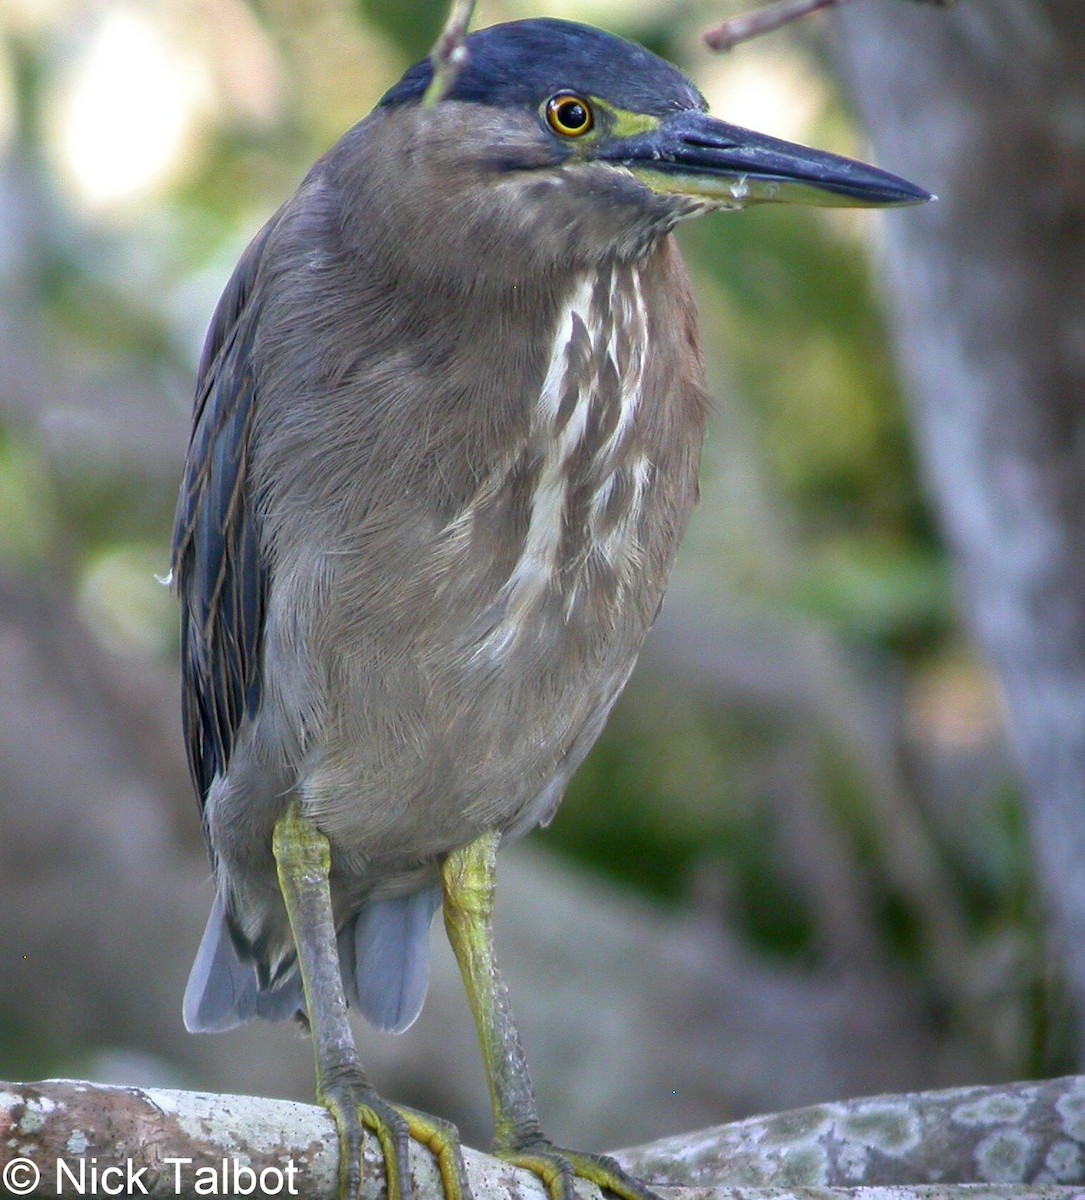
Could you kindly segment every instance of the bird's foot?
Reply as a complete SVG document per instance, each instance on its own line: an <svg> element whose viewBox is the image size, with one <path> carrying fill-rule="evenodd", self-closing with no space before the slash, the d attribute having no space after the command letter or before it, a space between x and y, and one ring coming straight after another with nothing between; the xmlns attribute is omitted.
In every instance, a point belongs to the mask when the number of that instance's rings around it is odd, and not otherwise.
<svg viewBox="0 0 1085 1200"><path fill-rule="evenodd" d="M386 1182L386 1200L412 1200L413 1190L409 1162L409 1143L412 1138L427 1148L435 1157L442 1180L445 1200L472 1200L457 1129L450 1123L406 1107L393 1105L350 1073L333 1081L327 1081L321 1090L320 1101L329 1109L338 1129L340 1146L339 1173L339 1192L341 1200L359 1200L362 1188L364 1131L368 1129L377 1137L383 1154Z"/></svg>
<svg viewBox="0 0 1085 1200"><path fill-rule="evenodd" d="M576 1200L575 1180L579 1178L595 1183L602 1191L612 1193L622 1200L660 1200L659 1195L641 1181L625 1172L615 1160L605 1155L574 1151L555 1146L544 1138L534 1138L512 1148L496 1147L493 1152L496 1157L534 1173L545 1186L552 1200Z"/></svg>

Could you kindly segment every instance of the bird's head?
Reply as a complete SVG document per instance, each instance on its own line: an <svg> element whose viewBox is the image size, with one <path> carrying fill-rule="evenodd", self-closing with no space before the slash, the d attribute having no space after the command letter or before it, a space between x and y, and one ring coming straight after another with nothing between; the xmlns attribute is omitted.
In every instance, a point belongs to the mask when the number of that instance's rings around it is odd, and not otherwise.
<svg viewBox="0 0 1085 1200"><path fill-rule="evenodd" d="M432 72L428 60L415 65L383 98L376 115L393 143L400 212L416 209L418 227L441 230L447 248L464 241L477 260L522 255L547 263L640 254L681 219L714 209L735 209L766 202L856 206L890 206L923 202L929 193L904 180L866 164L743 129L709 116L703 96L681 71L638 45L590 27L558 20L538 19L499 24L467 37L466 63L447 95L435 106L422 106Z"/></svg>

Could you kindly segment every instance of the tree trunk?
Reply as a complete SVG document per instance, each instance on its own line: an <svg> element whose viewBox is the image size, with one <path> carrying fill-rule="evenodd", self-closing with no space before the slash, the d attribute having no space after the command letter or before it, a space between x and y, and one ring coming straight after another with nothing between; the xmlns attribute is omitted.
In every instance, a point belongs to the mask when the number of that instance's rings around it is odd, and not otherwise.
<svg viewBox="0 0 1085 1200"><path fill-rule="evenodd" d="M1085 1013L1085 205L1085 9L1080 0L964 0L949 11L886 0L873 0L842 12L839 24L851 78L883 164L939 194L938 203L885 218L886 280L900 364L910 392L922 463L956 565L972 631L998 673L1026 792L1037 874L1049 914L1052 937L1079 1013Z"/></svg>

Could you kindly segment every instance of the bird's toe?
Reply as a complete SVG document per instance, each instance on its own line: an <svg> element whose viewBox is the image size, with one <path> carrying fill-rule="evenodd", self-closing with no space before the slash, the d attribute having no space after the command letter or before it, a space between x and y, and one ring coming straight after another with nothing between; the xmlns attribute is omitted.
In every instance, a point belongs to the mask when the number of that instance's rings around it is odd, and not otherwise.
<svg viewBox="0 0 1085 1200"><path fill-rule="evenodd" d="M363 1177L364 1130L370 1130L375 1135L381 1147L386 1177L386 1200L413 1200L413 1188L410 1170L410 1141L414 1139L434 1155L442 1180L445 1200L473 1200L465 1169L458 1132L450 1122L387 1101L365 1083L349 1075L326 1083L321 1090L321 1100L335 1119L340 1139L339 1189L341 1200L360 1200Z"/></svg>
<svg viewBox="0 0 1085 1200"><path fill-rule="evenodd" d="M612 1193L622 1200L660 1200L658 1194L641 1181L625 1172L613 1158L603 1155L571 1150L556 1146L544 1139L514 1148L499 1148L494 1150L495 1155L503 1160L532 1172L543 1182L552 1200L576 1200L575 1180L579 1178L594 1183L603 1191Z"/></svg>
<svg viewBox="0 0 1085 1200"><path fill-rule="evenodd" d="M325 1082L319 1093L321 1102L328 1108L335 1121L339 1136L339 1200L360 1200L364 1173L364 1130L368 1129L375 1135L381 1147L385 1170L387 1200L413 1200L409 1166L409 1126L404 1117L366 1084L348 1075L343 1078Z"/></svg>
<svg viewBox="0 0 1085 1200"><path fill-rule="evenodd" d="M473 1200L464 1162L458 1130L452 1123L404 1106L397 1106L397 1110L406 1124L410 1137L424 1146L434 1155L441 1176L445 1200Z"/></svg>

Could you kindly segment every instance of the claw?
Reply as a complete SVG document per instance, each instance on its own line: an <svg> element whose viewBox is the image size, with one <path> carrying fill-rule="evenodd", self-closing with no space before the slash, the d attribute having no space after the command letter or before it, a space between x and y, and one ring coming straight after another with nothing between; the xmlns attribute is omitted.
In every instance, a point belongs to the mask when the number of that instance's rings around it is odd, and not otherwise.
<svg viewBox="0 0 1085 1200"><path fill-rule="evenodd" d="M495 1157L533 1173L543 1184L552 1200L576 1200L575 1175L571 1163L555 1149L542 1148L537 1150L511 1151L494 1150Z"/></svg>
<svg viewBox="0 0 1085 1200"><path fill-rule="evenodd" d="M446 1200L473 1200L467 1177L458 1131L452 1123L404 1106L397 1106L397 1110L407 1126L409 1136L427 1148L435 1157L441 1177Z"/></svg>
<svg viewBox="0 0 1085 1200"><path fill-rule="evenodd" d="M407 1123L397 1109L385 1101L370 1088L366 1087L359 1092L355 1099L357 1111L361 1124L376 1135L381 1146L385 1164L386 1182L386 1200L412 1200L413 1190L409 1167L409 1149L410 1131ZM348 1200L355 1200L352 1193Z"/></svg>
<svg viewBox="0 0 1085 1200"><path fill-rule="evenodd" d="M339 1140L339 1193L341 1200L355 1200L360 1197L362 1178L363 1129L351 1090L347 1087L330 1086L318 1093L318 1099L330 1112L335 1122Z"/></svg>
<svg viewBox="0 0 1085 1200"><path fill-rule="evenodd" d="M659 1195L642 1182L624 1171L616 1161L608 1156L564 1149L542 1139L515 1149L494 1149L495 1157L532 1172L542 1181L552 1200L576 1200L575 1179L580 1178L594 1183L602 1190L613 1194L623 1200L660 1200Z"/></svg>
<svg viewBox="0 0 1085 1200"><path fill-rule="evenodd" d="M413 1191L409 1166L409 1145L412 1138L431 1151L437 1160L446 1200L472 1200L457 1130L452 1124L411 1109L390 1104L370 1087L350 1075L327 1083L319 1097L335 1119L340 1139L339 1185L341 1200L360 1200L363 1175L363 1129L371 1130L379 1141L384 1159L386 1179L386 1200L412 1200Z"/></svg>

